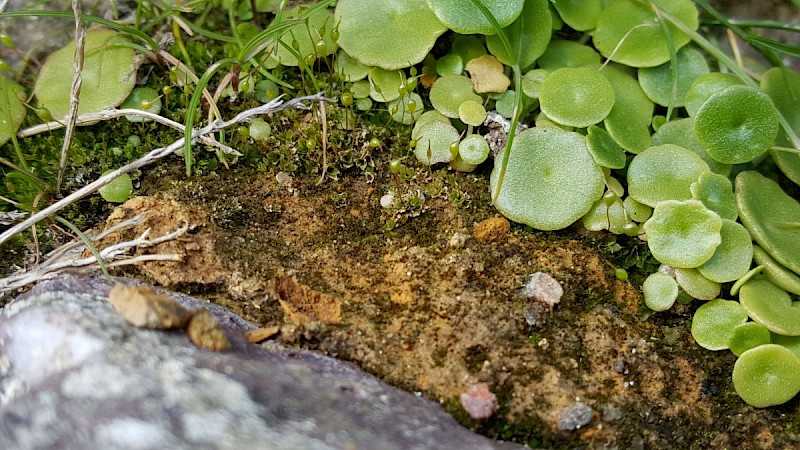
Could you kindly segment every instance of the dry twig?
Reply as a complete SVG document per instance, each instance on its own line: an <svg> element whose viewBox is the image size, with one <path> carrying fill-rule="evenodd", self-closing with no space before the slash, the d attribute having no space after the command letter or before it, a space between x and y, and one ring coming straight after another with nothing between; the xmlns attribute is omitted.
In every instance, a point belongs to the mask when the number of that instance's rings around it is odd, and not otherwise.
<svg viewBox="0 0 800 450"><path fill-rule="evenodd" d="M76 240L65 244L49 253L46 260L42 263L29 270L23 270L6 278L0 279L0 292L15 290L39 281L52 278L64 271L77 269L86 270L94 270L99 269L100 265L95 256L82 257L85 247L82 241ZM147 247L178 238L187 232L189 226L184 226L174 231L152 239L148 239L150 229L146 230L135 239L115 244L98 251L100 256L107 267L115 267L135 264L145 261L178 261L182 258L176 254L158 254L130 256L135 249ZM98 235L90 237L91 241L96 242L112 233L135 226L141 222L143 216L137 216L104 231Z"/></svg>
<svg viewBox="0 0 800 450"><path fill-rule="evenodd" d="M67 119L65 135L62 146L56 185L56 192L60 192L64 172L66 168L68 152L76 124L76 119L78 114L79 100L82 84L82 72L84 64L86 31L82 23L82 6L80 0L72 0L72 8L75 18L75 39L76 45L73 62L73 80L70 95L70 103L69 114Z"/></svg>
<svg viewBox="0 0 800 450"><path fill-rule="evenodd" d="M185 129L183 125L160 115L137 109L127 108L121 109L111 109L102 111L95 113L89 113L78 116L76 122L77 125L91 124L99 121L108 120L124 116L133 115L141 116L178 130L183 133ZM60 121L52 121L43 124L39 124L20 131L16 134L19 138L25 138L45 132L59 129L64 127L64 123ZM242 154L236 150L219 142L208 136L201 136L197 138L203 143L210 146L218 148L224 153L236 156L241 156Z"/></svg>
<svg viewBox="0 0 800 450"><path fill-rule="evenodd" d="M148 165L172 153L180 153L184 144L184 139L180 138L168 146L153 150L143 157L100 177L96 180L33 215L26 220L17 224L0 234L0 244L2 244L21 231L50 216L67 206L95 192L100 188L108 184L121 175ZM279 97L261 106L244 111L227 121L217 120L202 128L194 130L191 135L192 141L237 124L248 122L255 116L274 113L290 107L305 109L310 109L304 102L310 102L333 101L325 97L321 92L313 95L295 98L285 102Z"/></svg>

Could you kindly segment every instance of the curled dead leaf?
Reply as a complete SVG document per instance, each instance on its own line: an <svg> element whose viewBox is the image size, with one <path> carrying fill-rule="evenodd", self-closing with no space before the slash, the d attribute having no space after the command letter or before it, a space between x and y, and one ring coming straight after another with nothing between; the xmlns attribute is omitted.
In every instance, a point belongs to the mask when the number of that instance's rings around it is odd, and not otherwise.
<svg viewBox="0 0 800 450"><path fill-rule="evenodd" d="M314 290L295 281L291 276L277 276L274 280L274 289L282 309L289 322L296 325L305 324L316 321L328 324L339 324L341 320L341 303L338 299Z"/></svg>
<svg viewBox="0 0 800 450"><path fill-rule="evenodd" d="M248 342L253 344L262 342L275 336L280 332L280 326L271 326L269 327L264 327L251 330L245 333L245 336Z"/></svg>
<svg viewBox="0 0 800 450"><path fill-rule="evenodd" d="M479 94L484 93L501 92L505 92L510 85L511 81L505 74L503 64L493 56L487 54L473 59L467 63L466 68L470 75L473 85L474 91Z"/></svg>

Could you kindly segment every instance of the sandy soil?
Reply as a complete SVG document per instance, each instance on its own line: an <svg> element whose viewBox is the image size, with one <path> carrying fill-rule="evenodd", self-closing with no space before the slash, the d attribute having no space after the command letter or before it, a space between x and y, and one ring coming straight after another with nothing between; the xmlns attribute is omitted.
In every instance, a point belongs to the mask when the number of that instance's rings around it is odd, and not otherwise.
<svg viewBox="0 0 800 450"><path fill-rule="evenodd" d="M414 179L410 184L383 173L371 184L362 178L317 186L312 179L295 179L279 184L272 175L238 172L166 183L181 167L149 173L143 186L154 196L134 199L119 208L110 221L147 211L145 224L156 233L190 223L192 235L147 252L183 253L184 263L150 263L135 272L164 286L204 296L263 326L280 326L276 339L289 346L310 349L351 361L388 382L441 402L463 424L488 435L544 447L637 448L782 448L798 444L798 400L777 408L757 410L744 404L734 392L729 378L734 358L729 352L709 352L695 345L689 332L691 314L698 304L680 306L643 321L639 315L640 293L635 285L615 279L612 266L598 250L599 242L572 229L557 233L536 232L518 225L506 226L489 207L486 182L480 176L439 172L440 183ZM438 187L413 214L384 210L378 201L387 191L411 191L420 180ZM521 291L528 275L541 271L558 279L565 292L554 308L526 298ZM460 395L481 381L497 396L498 409L489 420L473 420L460 405ZM566 416L576 404L592 408L591 421L577 429L564 429ZM457 208L447 198L458 189L463 200ZM399 226L387 232L385 224L397 218Z"/></svg>

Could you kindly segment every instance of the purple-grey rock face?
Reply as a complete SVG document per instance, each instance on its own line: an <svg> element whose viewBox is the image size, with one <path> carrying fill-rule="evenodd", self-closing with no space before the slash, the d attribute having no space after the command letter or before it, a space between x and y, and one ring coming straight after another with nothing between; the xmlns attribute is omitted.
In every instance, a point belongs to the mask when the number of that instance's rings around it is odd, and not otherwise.
<svg viewBox="0 0 800 450"><path fill-rule="evenodd" d="M226 352L212 352L195 347L182 331L153 331L133 327L115 312L106 297L112 285L101 279L65 278L41 284L0 311L0 448L119 449L216 448L249 449L499 449L519 446L492 441L462 428L436 404L384 384L349 364L311 353L247 344L240 335L254 326L216 306L185 296L173 295L184 307L210 309L228 333L234 348Z"/></svg>

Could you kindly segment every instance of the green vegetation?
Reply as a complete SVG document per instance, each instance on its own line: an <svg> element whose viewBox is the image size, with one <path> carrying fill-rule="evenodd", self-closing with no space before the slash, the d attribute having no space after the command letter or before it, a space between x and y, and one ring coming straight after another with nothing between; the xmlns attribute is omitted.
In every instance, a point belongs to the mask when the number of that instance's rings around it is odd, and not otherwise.
<svg viewBox="0 0 800 450"><path fill-rule="evenodd" d="M440 164L464 172L491 165L490 186L493 205L508 218L539 230L558 230L578 223L592 231L608 231L626 243L629 262L616 275L625 279L629 268L651 269L659 263L674 268L648 276L643 286L646 307L667 312L681 295L709 301L697 309L691 332L700 345L711 350L733 349L739 358L733 372L734 386L745 401L760 408L789 401L799 390L797 377L785 374L800 364L792 337L800 335L792 296L800 295L800 203L788 193L800 180L800 74L784 66L780 57L799 53L797 48L757 36L746 24L732 24L703 1L677 0L556 1L538 0L324 0L291 9L276 1L208 0L175 5L165 1L140 2L132 21L110 20L84 14L86 31L79 115L119 107L140 109L184 125L181 132L130 114L130 122L98 123L95 127L113 127L107 142L79 129L69 146L65 185L56 186L62 134L16 135L19 129L55 118L63 122L69 111L75 41L50 54L37 74L30 65L15 70L0 60L0 146L3 209L34 211L83 182L183 138L182 151L188 176L244 163L260 169L313 174L323 183L351 169L372 175L377 161L390 161L389 170L405 181ZM197 127L276 99L320 92L339 101L316 106L310 121L295 110L278 117L253 118L215 135L213 151L198 153L191 137ZM703 34L709 16L759 51L769 67L735 59ZM134 193L136 173L124 175L98 192L105 202L122 202ZM424 196L398 194L386 207L418 215ZM71 13L40 11L0 12L0 19L24 20L34 16L72 18ZM153 39L165 23L171 25L171 42L162 50ZM766 376L775 394L766 395L756 386ZM742 302L718 298L730 289ZM6 36L0 43L10 49L14 43ZM608 246L622 248L614 236ZM97 196L89 200L109 208ZM331 201L344 206L346 196Z"/></svg>

